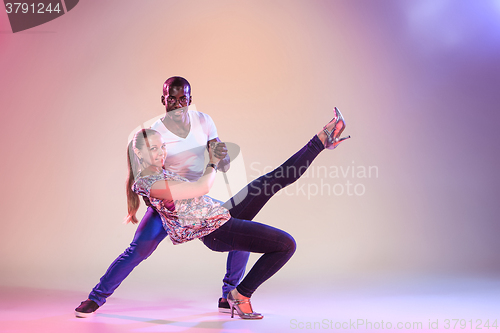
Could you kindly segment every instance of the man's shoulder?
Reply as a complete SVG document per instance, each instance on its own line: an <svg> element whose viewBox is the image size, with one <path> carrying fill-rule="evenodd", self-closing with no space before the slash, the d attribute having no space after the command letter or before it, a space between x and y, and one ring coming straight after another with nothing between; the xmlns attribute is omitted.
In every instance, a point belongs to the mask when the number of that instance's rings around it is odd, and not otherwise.
<svg viewBox="0 0 500 333"><path fill-rule="evenodd" d="M160 118L153 123L150 127L151 129L158 130L162 130L164 128L163 121L163 117Z"/></svg>
<svg viewBox="0 0 500 333"><path fill-rule="evenodd" d="M211 119L211 118L208 114L195 110L189 109L188 112L192 115L197 116L195 117L202 118L207 119L207 118Z"/></svg>
<svg viewBox="0 0 500 333"><path fill-rule="evenodd" d="M213 120L210 115L207 114L196 110L189 110L190 116L191 114L191 119L196 119L199 124L204 128L208 130L208 129L216 127L215 126L215 124Z"/></svg>

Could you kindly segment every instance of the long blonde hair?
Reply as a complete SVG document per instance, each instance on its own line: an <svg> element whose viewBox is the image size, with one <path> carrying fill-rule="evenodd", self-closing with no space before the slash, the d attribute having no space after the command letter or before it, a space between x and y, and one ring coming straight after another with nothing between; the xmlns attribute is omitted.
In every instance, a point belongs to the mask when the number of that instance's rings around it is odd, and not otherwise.
<svg viewBox="0 0 500 333"><path fill-rule="evenodd" d="M135 154L134 149L142 149L144 145L149 146L148 137L155 135L160 135L160 133L152 129L140 129L134 136L128 145L127 156L128 176L126 182L126 190L127 198L128 214L123 222L127 223L131 222L135 224L139 222L136 216L140 203L139 195L132 190L132 187L136 178L142 170L142 164L137 155Z"/></svg>

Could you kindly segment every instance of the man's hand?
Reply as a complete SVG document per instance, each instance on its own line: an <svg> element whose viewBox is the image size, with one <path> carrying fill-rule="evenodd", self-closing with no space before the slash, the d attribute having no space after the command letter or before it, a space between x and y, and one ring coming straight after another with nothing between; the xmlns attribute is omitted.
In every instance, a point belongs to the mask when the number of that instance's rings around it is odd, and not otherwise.
<svg viewBox="0 0 500 333"><path fill-rule="evenodd" d="M222 158L224 158L227 154L227 148L226 148L224 143L220 142L210 142L208 152L209 150L209 157L210 163L218 164Z"/></svg>
<svg viewBox="0 0 500 333"><path fill-rule="evenodd" d="M213 156L221 160L218 163L218 167L219 171L226 172L229 170L230 164L230 158L228 154L228 150L225 143L221 142L219 138L217 136L217 138L210 140L207 144L207 148L210 150L208 151L212 150ZM215 147L211 149L211 145L215 145Z"/></svg>
<svg viewBox="0 0 500 333"><path fill-rule="evenodd" d="M225 158L227 155L227 149L226 144L222 142L217 142L219 143L212 143L213 147L213 153L215 156L217 158L221 160Z"/></svg>

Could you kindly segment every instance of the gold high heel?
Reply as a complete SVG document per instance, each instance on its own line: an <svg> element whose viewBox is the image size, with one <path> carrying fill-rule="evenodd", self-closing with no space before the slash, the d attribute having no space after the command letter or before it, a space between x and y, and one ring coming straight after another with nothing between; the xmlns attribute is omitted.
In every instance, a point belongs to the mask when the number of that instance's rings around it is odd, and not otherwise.
<svg viewBox="0 0 500 333"><path fill-rule="evenodd" d="M335 117L331 121L335 120L334 126L331 132L329 132L325 125L323 130L327 136L327 140L325 148L330 149L334 149L343 141L351 137L349 136L343 138L339 138L346 126L345 120L337 107L334 107Z"/></svg>
<svg viewBox="0 0 500 333"><path fill-rule="evenodd" d="M235 317L234 316L234 310L236 309L237 314L238 314L241 319L262 319L263 315L262 314L253 312L253 310L251 306L250 299L241 300L237 299L235 299L231 290L231 292L228 293L227 300L230 306L231 310L231 318ZM241 310L239 306L241 304L243 304L246 303L250 304L250 308L252 309L252 313L246 313Z"/></svg>

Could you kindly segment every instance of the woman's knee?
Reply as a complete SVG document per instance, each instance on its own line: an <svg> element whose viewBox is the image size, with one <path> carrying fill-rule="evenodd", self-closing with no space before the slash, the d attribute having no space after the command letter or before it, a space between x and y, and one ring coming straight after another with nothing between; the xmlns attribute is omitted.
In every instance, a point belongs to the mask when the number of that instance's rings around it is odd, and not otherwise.
<svg viewBox="0 0 500 333"><path fill-rule="evenodd" d="M290 235L289 236L289 249L290 255L293 255L296 250L296 242L294 238Z"/></svg>
<svg viewBox="0 0 500 333"><path fill-rule="evenodd" d="M293 255L296 250L296 242L294 238L289 234L283 231L281 237L280 236L280 241L283 247L283 251L289 253L290 256Z"/></svg>

